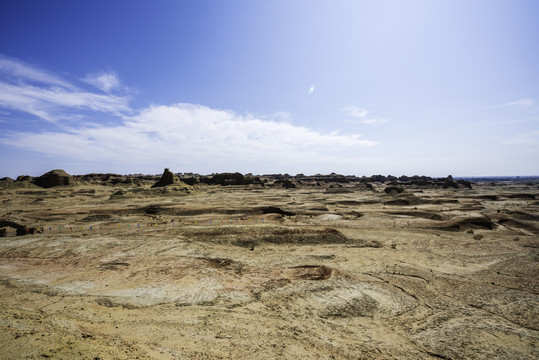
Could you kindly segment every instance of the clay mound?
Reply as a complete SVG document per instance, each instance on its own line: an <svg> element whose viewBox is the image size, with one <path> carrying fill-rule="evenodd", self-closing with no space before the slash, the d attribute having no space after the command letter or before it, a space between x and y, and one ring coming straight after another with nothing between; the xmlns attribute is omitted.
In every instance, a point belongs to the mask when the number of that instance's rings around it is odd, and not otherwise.
<svg viewBox="0 0 539 360"><path fill-rule="evenodd" d="M251 228L231 226L218 226L214 227L182 228L182 234L191 240L199 240L207 242L209 240L223 244L228 243L243 247L248 247L262 243L283 244L311 245L320 244L341 244L352 243L359 244L357 241L350 239L336 229L330 228L307 228L283 226L265 226L257 228Z"/></svg>
<svg viewBox="0 0 539 360"><path fill-rule="evenodd" d="M496 201L500 200L498 196L493 194L487 194L485 195L475 196L476 199L485 200Z"/></svg>
<svg viewBox="0 0 539 360"><path fill-rule="evenodd" d="M459 183L453 180L450 176L446 179L445 179L442 185L442 188L445 189L451 188L458 189L459 187Z"/></svg>
<svg viewBox="0 0 539 360"><path fill-rule="evenodd" d="M351 189L349 188L346 188L341 185L333 186L335 185L329 185L331 186L326 189L325 193L330 194L342 194L351 193L355 192Z"/></svg>
<svg viewBox="0 0 539 360"><path fill-rule="evenodd" d="M277 222L281 223L285 221L285 220L282 214L278 213L267 213L269 214L264 214L264 218L266 221L273 222Z"/></svg>
<svg viewBox="0 0 539 360"><path fill-rule="evenodd" d="M36 188L38 187L31 182L31 177L27 176L19 176L16 181L8 177L1 178L0 181L0 189L19 189L32 188Z"/></svg>
<svg viewBox="0 0 539 360"><path fill-rule="evenodd" d="M293 267L294 271L293 278L297 280L328 280L332 275L334 271L330 268L325 266L311 265L302 265Z"/></svg>
<svg viewBox="0 0 539 360"><path fill-rule="evenodd" d="M236 172L237 173L225 173L217 174L213 175L211 180L213 184L224 186L237 185L243 185L245 177L240 173Z"/></svg>
<svg viewBox="0 0 539 360"><path fill-rule="evenodd" d="M163 173L159 181L153 185L152 184L152 188L161 187L168 186L166 185L180 184L180 181L178 177L167 168L165 168Z"/></svg>
<svg viewBox="0 0 539 360"><path fill-rule="evenodd" d="M296 184L293 182L287 179L283 181L282 186L284 188L290 189L291 188L296 188Z"/></svg>
<svg viewBox="0 0 539 360"><path fill-rule="evenodd" d="M403 194L398 195L395 199L384 202L384 205L395 205L399 206L417 205L427 203L429 202L425 200L412 194L403 193Z"/></svg>
<svg viewBox="0 0 539 360"><path fill-rule="evenodd" d="M323 318L339 318L362 317L374 317L379 310L379 302L369 295L361 292L358 296L349 298L345 301L335 302L328 306L326 310L321 312L319 316Z"/></svg>
<svg viewBox="0 0 539 360"><path fill-rule="evenodd" d="M63 170L57 169L48 172L34 179L33 182L34 184L44 188L48 188L57 186L68 185L73 185L74 183L72 176L67 173Z"/></svg>
<svg viewBox="0 0 539 360"><path fill-rule="evenodd" d="M277 207L271 206L261 207L260 209L263 215L264 214L273 214L271 213L279 214L287 216L291 216L295 215L294 213L287 211Z"/></svg>
<svg viewBox="0 0 539 360"><path fill-rule="evenodd" d="M7 227L15 228L16 230L16 236L25 235L30 232L27 229L25 225L19 224L12 221L6 220L0 220L0 228L5 228ZM6 233L5 229L3 231L3 235L4 237Z"/></svg>
<svg viewBox="0 0 539 360"><path fill-rule="evenodd" d="M111 214L96 214L94 215L90 215L83 218L78 221L83 222L87 222L104 221L109 220L113 217L112 216Z"/></svg>
<svg viewBox="0 0 539 360"><path fill-rule="evenodd" d="M21 189L34 188L38 188L36 185L28 181L14 181L10 179L8 180L0 180L0 188L3 189Z"/></svg>
<svg viewBox="0 0 539 360"><path fill-rule="evenodd" d="M261 239L264 242L279 244L297 244L301 245L310 244L331 244L348 243L351 241L347 237L337 230L332 228L315 229L297 228L283 228L274 230L271 235L265 236Z"/></svg>
<svg viewBox="0 0 539 360"><path fill-rule="evenodd" d="M343 200L339 201L334 201L328 204L334 205L338 205L355 206L362 205L362 203L361 201L351 200ZM327 211L327 208L326 208L322 211Z"/></svg>
<svg viewBox="0 0 539 360"><path fill-rule="evenodd" d="M409 211L399 211L387 212L388 215L402 215L406 216L417 217L432 220L443 220L443 218L440 214L432 212L427 211L411 210Z"/></svg>
<svg viewBox="0 0 539 360"><path fill-rule="evenodd" d="M411 205L411 202L407 199L403 198L399 198L399 199L392 200L385 202L384 201L384 205L391 205L402 206Z"/></svg>
<svg viewBox="0 0 539 360"><path fill-rule="evenodd" d="M281 299L286 298L288 302L286 306L294 312L305 312L305 304L308 303L308 310L309 314L325 319L352 318L390 318L408 311L416 306L414 299L401 291L386 284L379 283L371 284L348 278L344 278L330 268L324 266L314 267L302 266L294 268L295 272L292 277L293 282L286 284L275 289L265 297L265 301L270 304L278 306Z"/></svg>
<svg viewBox="0 0 539 360"><path fill-rule="evenodd" d="M520 230L524 230L524 232L530 232L533 234L538 234L539 230L535 227L531 225L526 224L516 220L508 218L503 218L498 220L498 223L504 226L514 230L516 231Z"/></svg>
<svg viewBox="0 0 539 360"><path fill-rule="evenodd" d="M520 220L529 221L539 221L539 214L535 214L519 211L509 211L508 214L510 214L512 217L513 218Z"/></svg>
<svg viewBox="0 0 539 360"><path fill-rule="evenodd" d="M155 205L150 205L142 209L146 214L153 215L159 214L163 213L165 209L163 206L157 205L153 204Z"/></svg>
<svg viewBox="0 0 539 360"><path fill-rule="evenodd" d="M404 192L404 188L399 186L389 186L384 189L384 192L389 195L396 196L399 194Z"/></svg>
<svg viewBox="0 0 539 360"><path fill-rule="evenodd" d="M516 194L511 194L501 195L507 198L514 199L531 200L535 200L536 198L536 194L526 193L520 193Z"/></svg>
<svg viewBox="0 0 539 360"><path fill-rule="evenodd" d="M457 220L453 222L448 226L441 228L441 230L452 231L462 230L467 229L483 229L494 230L495 224L491 220L485 217L468 217L470 218L465 218Z"/></svg>

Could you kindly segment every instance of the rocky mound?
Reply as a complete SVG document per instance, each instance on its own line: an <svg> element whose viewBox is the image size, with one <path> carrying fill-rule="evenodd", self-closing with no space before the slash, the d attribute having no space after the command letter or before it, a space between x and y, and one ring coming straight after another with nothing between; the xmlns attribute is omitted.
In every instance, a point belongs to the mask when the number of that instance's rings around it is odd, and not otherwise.
<svg viewBox="0 0 539 360"><path fill-rule="evenodd" d="M3 189L17 189L32 188L36 188L38 187L31 182L27 180L14 180L8 177L3 177L5 178L0 179L0 188Z"/></svg>
<svg viewBox="0 0 539 360"><path fill-rule="evenodd" d="M72 176L67 173L63 170L57 169L48 172L36 178L34 178L33 183L38 186L45 188L55 187L56 186L69 185L73 185L74 183Z"/></svg>
<svg viewBox="0 0 539 360"><path fill-rule="evenodd" d="M179 178L167 168L165 168L163 173L159 181L153 185L152 184L152 188L159 187L163 187L168 185L179 184L180 182Z"/></svg>
<svg viewBox="0 0 539 360"><path fill-rule="evenodd" d="M244 184L244 180L245 176L240 173L236 172L234 173L222 173L213 175L212 179L212 183L218 185L226 186L231 185L242 185Z"/></svg>
<svg viewBox="0 0 539 360"><path fill-rule="evenodd" d="M296 184L288 179L285 179L282 183L282 187L289 189L292 188L296 188Z"/></svg>
<svg viewBox="0 0 539 360"><path fill-rule="evenodd" d="M472 217L468 217L456 220L450 223L449 225L441 227L440 230L449 231L454 231L470 229L482 229L493 230L495 227L495 225L489 217L483 216L479 217L473 216Z"/></svg>
<svg viewBox="0 0 539 360"><path fill-rule="evenodd" d="M384 189L384 191L385 193L393 196L396 196L401 193L404 192L404 188L400 186L389 186Z"/></svg>
<svg viewBox="0 0 539 360"><path fill-rule="evenodd" d="M16 230L16 235L18 236L22 235L33 234L42 231L39 231L35 228L27 228L25 225L19 224L15 222L7 220L0 220L0 229L2 229L0 232L0 237L5 237L6 235L6 229L4 229L8 227L15 228Z"/></svg>

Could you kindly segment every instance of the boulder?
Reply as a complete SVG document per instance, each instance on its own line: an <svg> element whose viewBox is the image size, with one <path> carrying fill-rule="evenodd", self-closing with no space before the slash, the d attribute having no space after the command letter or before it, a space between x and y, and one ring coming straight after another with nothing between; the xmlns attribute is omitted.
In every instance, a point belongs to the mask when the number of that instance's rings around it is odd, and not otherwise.
<svg viewBox="0 0 539 360"><path fill-rule="evenodd" d="M164 186L176 184L180 183L180 181L178 177L167 168L165 168L163 173L161 177L158 182L153 185L152 184L152 188L160 187L164 187Z"/></svg>
<svg viewBox="0 0 539 360"><path fill-rule="evenodd" d="M60 169L56 169L48 172L36 178L34 178L33 183L38 186L45 188L56 187L54 186L70 185L74 184L73 180L71 175Z"/></svg>

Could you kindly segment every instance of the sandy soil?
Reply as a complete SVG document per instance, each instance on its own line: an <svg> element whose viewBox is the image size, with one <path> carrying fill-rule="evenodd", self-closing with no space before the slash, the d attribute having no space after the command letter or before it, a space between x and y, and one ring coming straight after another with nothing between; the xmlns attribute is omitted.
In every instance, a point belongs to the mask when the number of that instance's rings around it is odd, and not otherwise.
<svg viewBox="0 0 539 360"><path fill-rule="evenodd" d="M539 358L539 193L537 184L475 185L473 189L408 189L395 197L384 193L382 184L375 184L374 192L345 185L345 191L335 193L325 186L290 189L241 186L197 186L193 191L136 189L132 186L77 185L51 188L8 189L0 190L0 219L46 229L42 234L15 236L15 230L8 227L7 236L0 240L0 359L240 359L528 359ZM402 198L415 205L403 205Z"/></svg>

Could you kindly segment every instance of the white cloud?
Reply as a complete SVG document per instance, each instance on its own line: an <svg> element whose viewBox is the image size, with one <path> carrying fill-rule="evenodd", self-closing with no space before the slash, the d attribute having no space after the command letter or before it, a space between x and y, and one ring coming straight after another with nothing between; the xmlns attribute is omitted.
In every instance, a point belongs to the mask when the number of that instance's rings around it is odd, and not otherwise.
<svg viewBox="0 0 539 360"><path fill-rule="evenodd" d="M0 82L0 106L5 108L29 113L48 121L55 121L60 117L65 116L64 112L67 110L88 110L111 113L117 115L130 110L128 103L127 98L108 95L103 95L80 91L72 91L58 87L43 88L30 85L13 85Z"/></svg>
<svg viewBox="0 0 539 360"><path fill-rule="evenodd" d="M58 77L43 70L32 67L19 60L11 59L4 56L0 55L0 77L9 78L18 82L21 81L28 80L35 83L40 83L52 86L58 86L73 90L74 86Z"/></svg>
<svg viewBox="0 0 539 360"><path fill-rule="evenodd" d="M368 113L368 110L361 108L353 106L349 106L341 109L341 110L347 117L360 118L365 118Z"/></svg>
<svg viewBox="0 0 539 360"><path fill-rule="evenodd" d="M359 123L374 126L378 126L389 122L385 119L379 118L367 118L369 111L363 108L353 106L349 106L341 109L341 110L348 118L343 121L350 123Z"/></svg>
<svg viewBox="0 0 539 360"><path fill-rule="evenodd" d="M88 74L83 80L88 83L100 89L105 92L109 93L110 91L119 87L120 86L120 82L116 74L112 72L107 73Z"/></svg>
<svg viewBox="0 0 539 360"><path fill-rule="evenodd" d="M354 106L348 106L341 109L341 110L347 118L343 122L361 124L374 126L378 126L389 122L385 119L375 118L366 118L369 113L367 109Z"/></svg>
<svg viewBox="0 0 539 360"><path fill-rule="evenodd" d="M87 91L44 71L10 59L0 57L0 108L24 112L34 115L42 119L53 122L61 118L68 116L69 112L78 111L95 111L118 115L130 111L127 97L117 96L109 94L100 94ZM117 78L105 77L102 81L102 85L110 90L112 86L116 86Z"/></svg>
<svg viewBox="0 0 539 360"><path fill-rule="evenodd" d="M248 172L257 169L287 170L314 168L331 168L336 164L355 164L365 148L375 146L376 142L362 138L359 134L324 133L302 126L293 125L290 113L282 112L267 115L257 114L239 115L231 111L214 109L205 106L193 104L154 105L135 111L130 108L127 97L119 96L111 93L122 88L117 75L111 72L87 75L79 86L42 70L11 59L0 58L0 111L24 112L57 125L41 132L4 130L0 135L0 144L57 158L71 159L81 163L113 164L118 168L125 168L126 164L134 165L138 168L152 168L157 164L183 169L188 168L212 172L220 169L241 168ZM91 123L92 115L99 119L106 114L115 117L114 125L105 124L101 120ZM98 88L91 91L83 88L83 83L90 84ZM17 121L14 113L9 121Z"/></svg>
<svg viewBox="0 0 539 360"><path fill-rule="evenodd" d="M514 101L505 103L501 105L498 106L503 107L509 107L513 106L524 107L528 107L535 104L535 99L527 97Z"/></svg>
<svg viewBox="0 0 539 360"><path fill-rule="evenodd" d="M356 157L362 148L374 146L375 142L363 139L359 134L324 134L305 127L297 126L288 123L262 119L252 116L240 116L230 111L212 109L204 106L189 104L178 104L169 106L152 106L142 110L138 115L125 120L123 124L118 126L96 125L70 129L66 132L28 133L19 132L7 134L0 143L55 156L66 156L83 161L97 161L136 164L168 164L181 167L216 169L225 165L240 165L246 168L284 168L288 165L293 165L297 168L309 164L330 163L347 158Z"/></svg>

